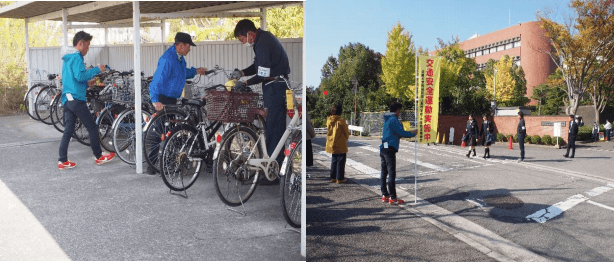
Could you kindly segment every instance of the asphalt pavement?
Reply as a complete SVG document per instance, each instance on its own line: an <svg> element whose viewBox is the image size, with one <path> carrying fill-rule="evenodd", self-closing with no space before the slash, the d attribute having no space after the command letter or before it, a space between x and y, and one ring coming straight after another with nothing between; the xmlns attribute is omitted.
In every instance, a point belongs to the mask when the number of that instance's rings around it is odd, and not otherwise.
<svg viewBox="0 0 614 262"><path fill-rule="evenodd" d="M279 199L279 186L258 186L254 195L244 206L235 209L246 212L246 216L230 210L219 199L215 192L211 174L203 172L193 186L187 190L188 199L170 192L160 177L136 173L135 168L124 163L117 156L113 161L101 166L96 165L90 148L72 140L68 151L69 159L77 163L77 168L61 171L56 168L61 134L52 127L31 119L26 115L0 117L0 203L0 260L247 260L306 260L300 253L300 233L287 225L281 213Z"/></svg>
<svg viewBox="0 0 614 262"><path fill-rule="evenodd" d="M448 145L418 145L417 150L414 143L402 141L397 158L397 192L409 204L399 207L382 204L379 189L380 162L379 157L379 138L368 138L351 136L348 144L349 148L346 172L349 184L329 184L330 154L324 152L325 138L319 137L313 140L316 166L306 169L312 179L307 181L307 252L309 260L384 260L449 261L612 261L614 255L614 177L612 166L614 155L614 142L578 143L575 159L563 158L565 150L543 145L526 145L525 162L517 162L519 151L516 143L511 151L505 142L491 146L491 159L482 159L484 147L477 147L477 157L466 158L467 148Z"/></svg>

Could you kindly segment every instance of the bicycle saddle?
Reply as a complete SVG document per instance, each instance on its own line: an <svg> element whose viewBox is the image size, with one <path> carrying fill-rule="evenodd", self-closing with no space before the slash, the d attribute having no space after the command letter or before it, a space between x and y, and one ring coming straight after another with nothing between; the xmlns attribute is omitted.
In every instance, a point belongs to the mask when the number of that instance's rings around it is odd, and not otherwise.
<svg viewBox="0 0 614 262"><path fill-rule="evenodd" d="M182 104L187 105L192 105L200 107L204 106L206 102L205 101L204 99L182 99Z"/></svg>

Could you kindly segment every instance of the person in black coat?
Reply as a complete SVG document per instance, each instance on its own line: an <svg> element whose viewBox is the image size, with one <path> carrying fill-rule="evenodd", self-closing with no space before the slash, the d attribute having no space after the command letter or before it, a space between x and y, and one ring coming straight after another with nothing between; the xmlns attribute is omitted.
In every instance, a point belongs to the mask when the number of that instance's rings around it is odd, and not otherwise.
<svg viewBox="0 0 614 262"><path fill-rule="evenodd" d="M494 141L494 127L493 122L488 120L488 115L483 115L483 120L482 127L479 134L482 139L482 145L485 146L485 150L483 158L490 158L490 152L489 147Z"/></svg>
<svg viewBox="0 0 614 262"><path fill-rule="evenodd" d="M568 157L570 158L574 158L575 152L575 141L578 131L578 120L574 121L574 115L569 115L570 118L568 136L568 144L566 154L562 155L566 158ZM569 155L570 150L571 148L571 155Z"/></svg>
<svg viewBox="0 0 614 262"><path fill-rule="evenodd" d="M520 152L520 159L518 159L518 163L524 161L525 152L524 149L524 140L526 136L526 129L523 112L519 111L521 112L518 112L519 119L519 123L517 129L517 134Z"/></svg>
<svg viewBox="0 0 614 262"><path fill-rule="evenodd" d="M465 140L470 147L470 149L466 156L469 158L472 151L473 151L473 156L477 156L476 155L475 147L477 143L476 139L478 138L479 130L477 123L471 114L470 114L467 122L466 131L466 135Z"/></svg>

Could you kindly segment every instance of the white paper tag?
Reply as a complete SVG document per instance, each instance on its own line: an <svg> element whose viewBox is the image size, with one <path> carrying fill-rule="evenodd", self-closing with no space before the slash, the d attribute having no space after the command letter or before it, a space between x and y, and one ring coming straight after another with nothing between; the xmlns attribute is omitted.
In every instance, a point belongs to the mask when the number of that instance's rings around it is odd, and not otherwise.
<svg viewBox="0 0 614 262"><path fill-rule="evenodd" d="M258 68L258 72L257 75L263 77L270 77L270 68L262 67L259 66Z"/></svg>
<svg viewBox="0 0 614 262"><path fill-rule="evenodd" d="M384 148L388 148L388 143L386 142L384 142Z"/></svg>
<svg viewBox="0 0 614 262"><path fill-rule="evenodd" d="M524 125L522 128L522 130L525 130L526 129Z"/></svg>
<svg viewBox="0 0 614 262"><path fill-rule="evenodd" d="M67 93L66 96L68 100L69 101L73 101L74 100L71 94L69 93Z"/></svg>

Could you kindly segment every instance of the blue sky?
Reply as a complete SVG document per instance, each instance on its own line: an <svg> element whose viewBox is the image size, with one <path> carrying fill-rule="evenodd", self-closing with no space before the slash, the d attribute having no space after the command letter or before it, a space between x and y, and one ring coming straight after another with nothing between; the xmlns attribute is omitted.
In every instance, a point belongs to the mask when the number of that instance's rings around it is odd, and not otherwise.
<svg viewBox="0 0 614 262"><path fill-rule="evenodd" d="M425 0L421 1L409 0L404 1L392 0L378 0L374 1L356 0L307 0L305 4L305 33L304 38L306 42L306 71L305 86L319 86L322 67L329 56L337 56L341 47L350 43L359 42L382 54L386 51L387 32L398 22L413 35L413 40L416 45L426 47L433 51L438 37L447 41L458 35L460 40L464 41L476 33L482 35L505 28L518 23L536 20L536 10L544 11L550 9L557 13L569 13L568 0L515 0L474 0L470 1L450 0ZM562 14L552 17L557 21L562 22Z"/></svg>

